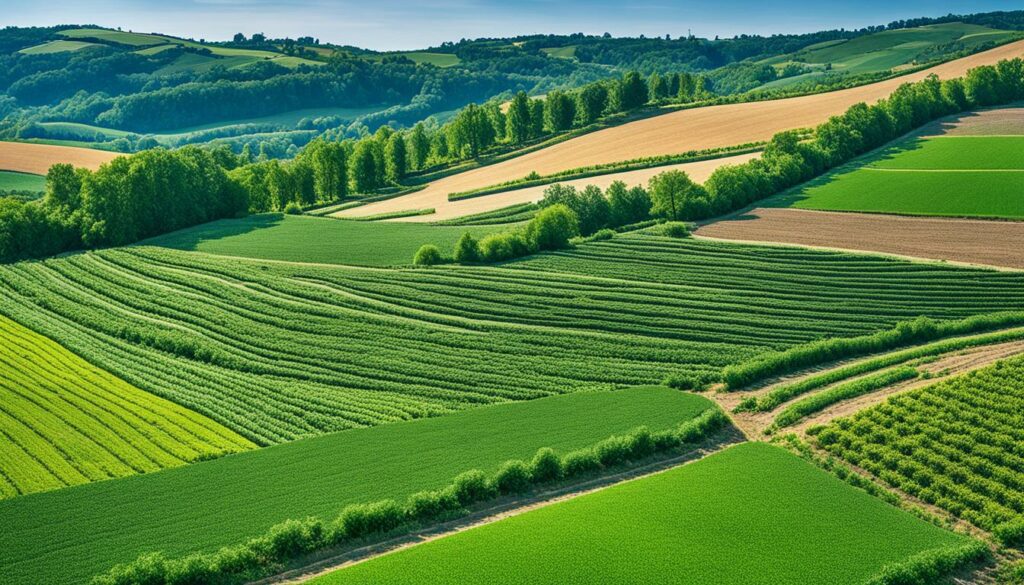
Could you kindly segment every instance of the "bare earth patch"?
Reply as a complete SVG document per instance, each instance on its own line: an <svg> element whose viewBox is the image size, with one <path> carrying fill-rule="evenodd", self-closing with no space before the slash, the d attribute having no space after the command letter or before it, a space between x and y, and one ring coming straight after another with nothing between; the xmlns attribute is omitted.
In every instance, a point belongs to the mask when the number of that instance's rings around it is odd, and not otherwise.
<svg viewBox="0 0 1024 585"><path fill-rule="evenodd" d="M45 175L53 164L64 163L95 170L102 164L122 155L112 152L93 149L31 143L5 142L0 141L0 170L14 171L41 175Z"/></svg>
<svg viewBox="0 0 1024 585"><path fill-rule="evenodd" d="M428 188L415 194L440 193L442 197L450 193L465 191L524 177L533 171L545 175L569 169L647 157L729 146L768 139L777 132L816 125L860 102L872 103L887 96L902 84L923 79L931 73L945 79L962 76L970 68L1024 55L1024 41L1018 41L921 71L872 84L831 92L786 99L695 108L677 111L590 133L510 160L450 176L432 183ZM337 216L344 217L371 215L388 212L432 207L401 197L343 211Z"/></svg>
<svg viewBox="0 0 1024 585"><path fill-rule="evenodd" d="M936 218L775 208L758 208L748 212L700 227L696 232L696 236L726 240L791 244L836 249L884 253L919 259L928 259L1012 269L1024 269L1024 222Z"/></svg>
<svg viewBox="0 0 1024 585"><path fill-rule="evenodd" d="M923 136L965 136L1024 135L1024 107L1009 107L978 111L964 114L932 123L924 127L919 133Z"/></svg>

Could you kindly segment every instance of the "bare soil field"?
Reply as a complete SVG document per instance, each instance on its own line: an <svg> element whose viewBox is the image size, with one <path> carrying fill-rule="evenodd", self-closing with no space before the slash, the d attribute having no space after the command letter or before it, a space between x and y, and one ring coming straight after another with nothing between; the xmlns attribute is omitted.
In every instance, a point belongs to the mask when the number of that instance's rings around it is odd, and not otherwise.
<svg viewBox="0 0 1024 585"><path fill-rule="evenodd" d="M451 219L498 209L512 205L539 201L549 184L498 193L451 202L447 198L447 193L429 187L423 190L406 196L384 201L376 205L392 203L388 211L434 208L436 213L397 218L392 221L429 222ZM730 157L616 173L560 182L581 189L588 185L595 185L605 190L613 181L622 181L629 186L646 185L651 177L669 170L682 170L698 183L706 180L715 169L724 164L738 164L756 157L758 153L749 153ZM344 216L346 210L333 215Z"/></svg>
<svg viewBox="0 0 1024 585"><path fill-rule="evenodd" d="M930 124L921 129L920 135L927 137L934 136L963 136L1024 135L1024 107L1008 107L967 113Z"/></svg>
<svg viewBox="0 0 1024 585"><path fill-rule="evenodd" d="M1014 269L1024 269L1024 222L915 217L889 215L774 208L759 208L700 227L696 232L697 236L715 239L755 242L778 243L899 255L919 259L928 259Z"/></svg>
<svg viewBox="0 0 1024 585"><path fill-rule="evenodd" d="M0 142L0 170L14 171L41 175L45 175L53 164L62 163L69 163L77 167L82 167L94 170L104 163L122 155L118 153L92 149L63 146L14 142Z"/></svg>
<svg viewBox="0 0 1024 585"><path fill-rule="evenodd" d="M413 195L424 196L437 192L443 197L450 193L470 190L524 177L533 171L543 175L574 168L646 157L729 146L768 139L777 132L816 125L860 102L872 103L887 96L901 84L920 80L933 73L945 79L962 76L970 68L1024 55L1024 41L1018 41L910 74L872 84L831 92L785 99L704 107L677 111L590 133L510 160L450 176L435 182ZM412 209L420 209L431 206L397 198L354 208L338 213L341 217L363 216Z"/></svg>

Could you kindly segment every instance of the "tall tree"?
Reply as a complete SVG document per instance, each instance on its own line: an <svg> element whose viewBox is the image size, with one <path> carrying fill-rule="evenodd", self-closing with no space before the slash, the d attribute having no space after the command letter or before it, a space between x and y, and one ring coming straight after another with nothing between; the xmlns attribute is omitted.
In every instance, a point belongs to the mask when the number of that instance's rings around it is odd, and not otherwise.
<svg viewBox="0 0 1024 585"><path fill-rule="evenodd" d="M365 139L358 142L353 153L350 169L352 188L357 194L365 194L373 191L379 186L378 177L377 161L374 151L374 141Z"/></svg>
<svg viewBox="0 0 1024 585"><path fill-rule="evenodd" d="M414 170L421 170L426 166L426 162L430 152L430 141L423 123L419 122L414 127L409 136L409 143L408 145L410 168Z"/></svg>
<svg viewBox="0 0 1024 585"><path fill-rule="evenodd" d="M585 126L591 124L601 117L607 108L608 104L608 91L605 83L592 83L585 86L576 92L576 106L575 108L576 118L575 122L577 126Z"/></svg>
<svg viewBox="0 0 1024 585"><path fill-rule="evenodd" d="M388 140L385 151L386 177L387 181L393 183L397 184L404 178L407 168L407 157L405 140L401 134L395 133Z"/></svg>
<svg viewBox="0 0 1024 585"><path fill-rule="evenodd" d="M651 212L655 215L673 220L684 219L684 211L692 199L706 199L706 193L701 186L693 182L685 172L675 170L664 172L652 178L649 183L649 191L652 204Z"/></svg>
<svg viewBox="0 0 1024 585"><path fill-rule="evenodd" d="M571 128L575 115L573 99L563 91L555 90L547 94L545 101L545 124L547 129L551 132L561 132Z"/></svg>
<svg viewBox="0 0 1024 585"><path fill-rule="evenodd" d="M637 71L629 71L623 77L619 85L620 99L620 106L623 111L628 111L639 107L647 103L649 98L647 84Z"/></svg>
<svg viewBox="0 0 1024 585"><path fill-rule="evenodd" d="M525 92L519 91L511 101L506 116L506 135L510 143L520 145L526 142L531 137L531 124L530 101Z"/></svg>

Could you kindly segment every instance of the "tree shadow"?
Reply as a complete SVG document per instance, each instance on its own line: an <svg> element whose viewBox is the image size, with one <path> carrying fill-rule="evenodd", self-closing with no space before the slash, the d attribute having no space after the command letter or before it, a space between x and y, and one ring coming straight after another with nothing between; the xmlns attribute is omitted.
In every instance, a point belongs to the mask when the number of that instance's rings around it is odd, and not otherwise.
<svg viewBox="0 0 1024 585"><path fill-rule="evenodd" d="M283 214L277 213L269 213L255 215L234 219L222 219L187 228L145 240L136 245L143 245L158 246L188 251L197 251L202 243L241 235L262 229L271 228L281 224L284 220Z"/></svg>

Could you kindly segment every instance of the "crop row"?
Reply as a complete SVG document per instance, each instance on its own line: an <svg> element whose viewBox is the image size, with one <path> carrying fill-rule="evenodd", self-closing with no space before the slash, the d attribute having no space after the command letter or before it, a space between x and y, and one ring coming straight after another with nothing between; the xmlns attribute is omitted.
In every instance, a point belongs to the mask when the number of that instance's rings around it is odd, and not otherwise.
<svg viewBox="0 0 1024 585"><path fill-rule="evenodd" d="M888 483L997 535L1010 533L1006 526L1020 526L1024 516L1024 358L1018 357L923 389L899 395L882 404L852 416L812 430L818 444L834 454L871 472ZM1007 541L1024 535L1016 534Z"/></svg>

